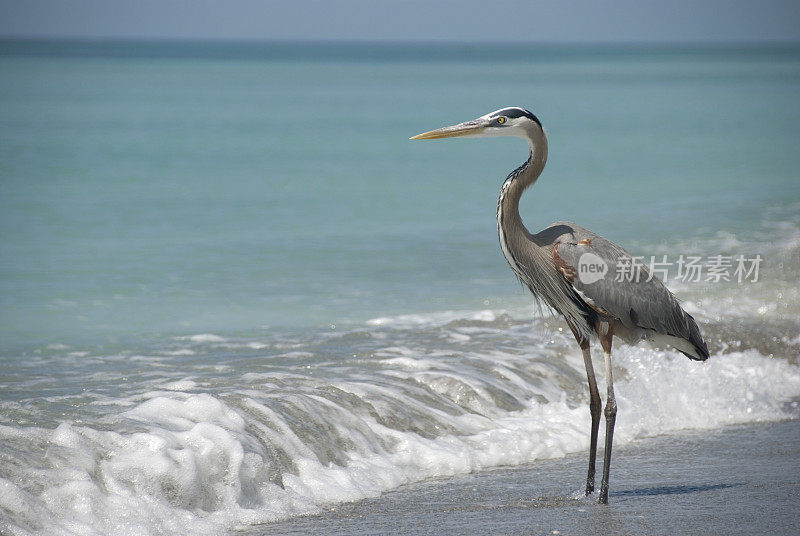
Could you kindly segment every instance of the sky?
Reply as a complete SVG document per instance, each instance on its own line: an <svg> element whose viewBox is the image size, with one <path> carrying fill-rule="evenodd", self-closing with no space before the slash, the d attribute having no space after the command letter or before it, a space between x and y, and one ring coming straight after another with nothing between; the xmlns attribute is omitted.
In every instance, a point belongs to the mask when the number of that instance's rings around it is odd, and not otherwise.
<svg viewBox="0 0 800 536"><path fill-rule="evenodd" d="M0 0L0 37L16 37L211 40L296 40L506 42L599 43L630 42L659 43L753 43L800 42L800 0L622 0L613 2L600 0L163 0Z"/></svg>

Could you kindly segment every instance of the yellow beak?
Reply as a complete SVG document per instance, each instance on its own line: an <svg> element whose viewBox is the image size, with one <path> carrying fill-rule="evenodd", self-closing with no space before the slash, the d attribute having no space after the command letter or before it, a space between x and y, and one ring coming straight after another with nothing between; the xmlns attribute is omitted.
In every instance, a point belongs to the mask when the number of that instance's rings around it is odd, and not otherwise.
<svg viewBox="0 0 800 536"><path fill-rule="evenodd" d="M412 140L441 139L439 138L458 137L476 135L480 134L486 127L486 122L479 120L473 120L455 125L441 128L419 134L410 138Z"/></svg>

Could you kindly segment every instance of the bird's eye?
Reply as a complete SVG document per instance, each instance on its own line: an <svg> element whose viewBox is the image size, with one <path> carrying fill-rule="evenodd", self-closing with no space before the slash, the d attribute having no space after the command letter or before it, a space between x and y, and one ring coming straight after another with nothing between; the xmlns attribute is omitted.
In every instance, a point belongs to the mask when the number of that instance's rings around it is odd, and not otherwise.
<svg viewBox="0 0 800 536"><path fill-rule="evenodd" d="M498 124L503 124L506 122L506 118L501 116L502 117L498 117L496 120Z"/></svg>

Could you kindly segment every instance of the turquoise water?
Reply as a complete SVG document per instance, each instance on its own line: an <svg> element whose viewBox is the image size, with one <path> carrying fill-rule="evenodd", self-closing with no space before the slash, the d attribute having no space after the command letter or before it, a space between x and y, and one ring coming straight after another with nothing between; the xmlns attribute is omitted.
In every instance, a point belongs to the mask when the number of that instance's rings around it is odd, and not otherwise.
<svg viewBox="0 0 800 536"><path fill-rule="evenodd" d="M614 440L623 444L642 436L798 417L800 337L800 48L669 48L440 45L73 43L0 43L0 529L21 534L213 534L317 511L335 503L358 500L409 483L587 450L589 417L582 357L561 322L537 311L503 259L496 237L495 202L504 177L527 157L526 143L511 139L411 142L409 136L512 105L527 107L542 120L549 139L549 158L543 177L522 200L522 217L534 232L556 220L573 220L641 255L762 255L759 282L667 282L698 322L712 354L706 364L690 362L675 352L649 347L614 347L620 417Z"/></svg>
<svg viewBox="0 0 800 536"><path fill-rule="evenodd" d="M412 144L406 138L421 131L471 118L508 104L528 107L542 119L551 140L547 172L522 207L532 230L562 218L576 221L630 247L725 231L742 232L759 223L766 208L800 199L798 140L800 136L800 53L796 50L610 50L497 47L432 48L380 46L371 58L362 47L298 46L300 59L253 58L270 47L242 47L243 58L212 59L223 47L195 45L194 57L159 57L157 47L142 59L130 43L123 57L103 57L103 46L88 47L82 57L0 57L0 122L2 339L5 346L214 330L257 330L264 326L321 326L393 314L501 304L520 295L497 247L493 215L497 191L506 174L526 157L524 143L505 139ZM164 55L183 50L162 45Z"/></svg>

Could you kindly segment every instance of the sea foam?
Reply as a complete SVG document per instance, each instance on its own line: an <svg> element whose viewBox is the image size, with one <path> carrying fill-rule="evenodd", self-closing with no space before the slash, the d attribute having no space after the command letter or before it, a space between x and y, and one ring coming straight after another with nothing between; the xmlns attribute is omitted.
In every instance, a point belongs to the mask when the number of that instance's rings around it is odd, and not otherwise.
<svg viewBox="0 0 800 536"><path fill-rule="evenodd" d="M589 415L581 382L583 362L564 333L555 335L555 344L539 340L537 330L518 331L538 351L538 358L511 349L461 353L425 351L424 344L376 347L370 359L319 378L312 372L279 375L253 374L234 390L210 392L201 380L183 380L137 395L126 412L106 418L103 428L64 422L54 428L0 426L0 437L10 452L24 453L0 480L4 530L8 534L221 534L238 527L316 512L327 505L371 497L407 483L468 473L491 467L517 465L587 450ZM731 424L783 419L798 415L795 398L800 396L800 370L783 359L769 359L752 350L713 356L702 364L675 354L643 346L619 348L615 353L616 386L619 408L616 441L619 446L640 437L688 429L707 429ZM471 328L479 347L482 336L493 337L504 331L487 322ZM463 329L462 325L441 326L431 329L445 340L447 331Z"/></svg>

